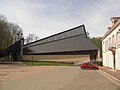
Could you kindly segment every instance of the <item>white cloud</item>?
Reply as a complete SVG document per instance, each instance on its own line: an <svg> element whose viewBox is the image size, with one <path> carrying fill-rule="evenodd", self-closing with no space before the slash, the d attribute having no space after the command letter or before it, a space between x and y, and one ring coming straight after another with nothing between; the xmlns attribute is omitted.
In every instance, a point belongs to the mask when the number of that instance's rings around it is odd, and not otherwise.
<svg viewBox="0 0 120 90"><path fill-rule="evenodd" d="M43 1L35 0L36 1L28 0L3 0L0 4L0 12L5 15L8 19L9 21L17 23L23 28L25 36L30 33L34 33L38 35L40 38L45 37L49 35L54 34L61 31L72 28L73 27L78 25L85 24L88 32L90 33L90 36L101 36L106 32L107 28L110 24L109 18L112 16L120 16L120 14L119 9L120 9L119 5L120 1L118 0L115 1L111 0L99 0L101 1L92 0L94 1L88 0L89 2L84 1L80 0L70 0L68 3L67 0L57 2L58 0L55 3L55 0L50 1L52 2L45 1L47 0Z"/></svg>
<svg viewBox="0 0 120 90"><path fill-rule="evenodd" d="M83 11L83 15L82 13L81 17L82 15L85 20L82 21L86 24L86 25L89 32L90 32L90 36L103 36L103 34L107 31L107 27L111 26L110 16L111 17L116 16L120 16L120 12L118 10L120 9L119 5L120 1L118 0L115 1L111 0L105 0L107 1L103 0L99 0L102 2L99 2L92 6L92 4L90 8L89 6L89 10L85 11Z"/></svg>

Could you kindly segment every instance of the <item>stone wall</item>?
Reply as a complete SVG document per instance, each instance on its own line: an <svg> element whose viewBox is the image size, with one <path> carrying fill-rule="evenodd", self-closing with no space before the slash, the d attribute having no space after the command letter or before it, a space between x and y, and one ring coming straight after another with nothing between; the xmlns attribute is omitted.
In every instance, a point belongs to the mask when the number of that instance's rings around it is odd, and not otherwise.
<svg viewBox="0 0 120 90"><path fill-rule="evenodd" d="M23 55L22 58L22 60L26 61L24 60L28 61L26 60L31 61L50 61L63 62L75 62L86 61L90 60L90 55Z"/></svg>

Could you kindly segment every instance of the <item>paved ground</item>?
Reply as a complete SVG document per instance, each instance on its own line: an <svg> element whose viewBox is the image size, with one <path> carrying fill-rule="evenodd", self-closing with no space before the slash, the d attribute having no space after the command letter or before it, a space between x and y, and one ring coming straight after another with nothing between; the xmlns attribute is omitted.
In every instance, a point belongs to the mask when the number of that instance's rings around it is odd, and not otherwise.
<svg viewBox="0 0 120 90"><path fill-rule="evenodd" d="M102 66L103 67L99 67L99 69L105 72L114 77L120 81L120 69L119 71L117 70L113 70L113 69Z"/></svg>
<svg viewBox="0 0 120 90"><path fill-rule="evenodd" d="M0 90L120 90L120 87L114 84L107 79L98 72L100 71L88 70L80 70L79 67L40 67L30 67L12 66L6 66L2 65L4 66L0 66Z"/></svg>

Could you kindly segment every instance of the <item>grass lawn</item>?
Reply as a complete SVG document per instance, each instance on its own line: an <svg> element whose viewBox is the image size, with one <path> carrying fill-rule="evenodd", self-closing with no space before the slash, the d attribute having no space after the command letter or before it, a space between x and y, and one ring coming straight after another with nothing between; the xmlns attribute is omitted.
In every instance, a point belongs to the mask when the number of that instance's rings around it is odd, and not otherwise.
<svg viewBox="0 0 120 90"><path fill-rule="evenodd" d="M73 66L73 64L60 63L56 62L36 62L32 61L34 62L22 62L25 64L29 66Z"/></svg>

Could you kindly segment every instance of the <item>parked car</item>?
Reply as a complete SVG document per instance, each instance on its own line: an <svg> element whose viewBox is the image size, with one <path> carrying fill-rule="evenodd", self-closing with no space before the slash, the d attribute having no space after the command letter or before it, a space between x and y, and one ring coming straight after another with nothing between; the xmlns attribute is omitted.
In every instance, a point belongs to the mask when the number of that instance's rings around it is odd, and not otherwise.
<svg viewBox="0 0 120 90"><path fill-rule="evenodd" d="M87 69L88 70L98 70L98 66L94 65L96 64L90 63L84 63L80 65L80 68L83 70Z"/></svg>

